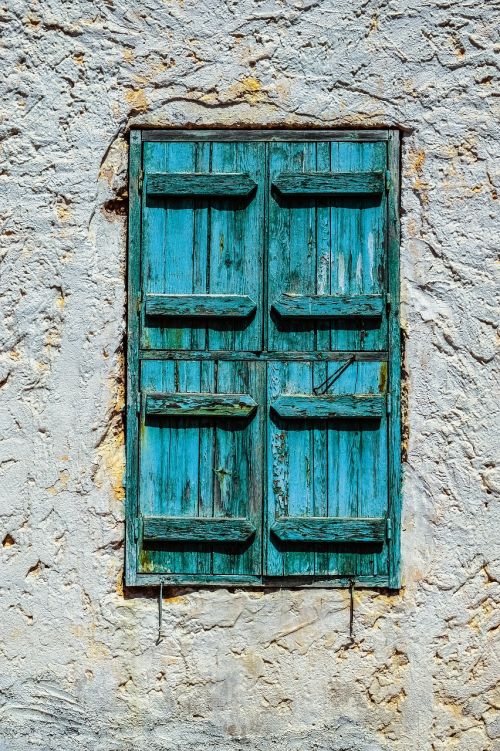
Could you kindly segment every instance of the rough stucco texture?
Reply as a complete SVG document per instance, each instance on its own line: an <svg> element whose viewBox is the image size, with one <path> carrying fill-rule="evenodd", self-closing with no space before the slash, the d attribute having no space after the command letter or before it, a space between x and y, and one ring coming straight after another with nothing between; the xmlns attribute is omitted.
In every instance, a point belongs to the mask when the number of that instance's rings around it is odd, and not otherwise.
<svg viewBox="0 0 500 751"><path fill-rule="evenodd" d="M498 390L495 396L495 247L498 243L495 104L498 3L473 0L183 0L9 1L1 5L1 226L0 481L2 523L0 717L1 751L216 750L488 751L500 748L500 695L494 643L499 621L498 502L500 480L494 454L498 438ZM347 649L349 599L344 591L181 591L164 600L163 640L156 645L158 619L155 592L125 596L121 585L123 562L123 362L126 214L127 129L131 124L403 126L402 269L408 379L408 459L405 464L403 546L405 587L398 596L360 590L355 596L355 645Z"/></svg>

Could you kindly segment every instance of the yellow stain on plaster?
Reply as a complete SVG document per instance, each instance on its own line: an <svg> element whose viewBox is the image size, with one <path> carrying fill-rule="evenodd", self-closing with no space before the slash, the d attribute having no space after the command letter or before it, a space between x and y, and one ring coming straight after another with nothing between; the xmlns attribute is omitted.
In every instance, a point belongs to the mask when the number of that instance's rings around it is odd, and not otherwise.
<svg viewBox="0 0 500 751"><path fill-rule="evenodd" d="M20 350L16 347L9 352L9 356L11 360L17 361L21 360L21 354Z"/></svg>
<svg viewBox="0 0 500 751"><path fill-rule="evenodd" d="M264 662L262 658L258 654L249 651L245 651L242 655L242 661L248 674L254 679L257 680L262 676L265 671L264 666Z"/></svg>
<svg viewBox="0 0 500 751"><path fill-rule="evenodd" d="M265 97L265 93L262 89L261 82L256 78L252 76L248 76L228 88L228 94L230 98L238 99L242 99L251 104L261 102Z"/></svg>
<svg viewBox="0 0 500 751"><path fill-rule="evenodd" d="M128 150L128 147L125 140L120 138L112 145L106 158L100 169L98 177L105 180L111 188L112 187L114 178L120 169L122 164L126 161L126 154Z"/></svg>
<svg viewBox="0 0 500 751"><path fill-rule="evenodd" d="M447 37L448 38L453 49L455 55L459 58L465 57L465 49L458 37L454 36Z"/></svg>
<svg viewBox="0 0 500 751"><path fill-rule="evenodd" d="M123 580L123 575L121 571L118 574L116 581L116 593L121 597L122 597L124 593Z"/></svg>
<svg viewBox="0 0 500 751"><path fill-rule="evenodd" d="M150 66L149 69L152 76L160 75L161 74L170 68L175 66L177 64L173 58L169 60L156 63Z"/></svg>
<svg viewBox="0 0 500 751"><path fill-rule="evenodd" d="M46 488L47 492L51 495L56 495L60 492L66 490L68 485L70 476L68 470L65 469L60 472L59 477L55 484Z"/></svg>
<svg viewBox="0 0 500 751"><path fill-rule="evenodd" d="M128 103L132 105L135 110L139 112L144 112L148 109L149 103L145 94L142 89L133 89L135 90L128 91L125 95L125 99Z"/></svg>
<svg viewBox="0 0 500 751"><path fill-rule="evenodd" d="M368 32L368 36L375 32L379 29L379 25L378 14L374 14L371 19L370 26Z"/></svg>
<svg viewBox="0 0 500 751"><path fill-rule="evenodd" d="M113 420L107 433L105 439L99 447L100 465L94 477L94 482L98 488L103 486L104 475L109 479L115 499L118 501L123 501L125 497L125 490L123 484L124 464L124 438L121 420Z"/></svg>
<svg viewBox="0 0 500 751"><path fill-rule="evenodd" d="M134 55L132 51L127 49L122 51L122 57L125 61L130 62L134 60Z"/></svg>
<svg viewBox="0 0 500 751"><path fill-rule="evenodd" d="M24 18L23 21L25 25L27 25L31 26L35 28L39 26L41 22L40 19L33 14L30 14Z"/></svg>
<svg viewBox="0 0 500 751"><path fill-rule="evenodd" d="M111 380L112 404L108 429L97 450L99 458L99 465L93 479L96 487L101 488L104 484L106 477L110 483L114 497L118 501L123 501L125 497L125 490L123 484L124 468L125 470L124 431L122 416L124 405L124 384L121 375L124 369L123 356L120 356L119 369L120 376Z"/></svg>
<svg viewBox="0 0 500 751"><path fill-rule="evenodd" d="M63 200L58 200L55 205L55 210L57 217L60 222L64 222L68 221L71 217L72 213L70 208L68 204Z"/></svg>
<svg viewBox="0 0 500 751"><path fill-rule="evenodd" d="M426 153L421 149L417 151L410 151L409 156L409 163L408 172L410 176L413 176L413 188L420 196L422 203L427 204L429 199L428 196L429 184L425 181L421 179L423 172L424 165L426 158Z"/></svg>
<svg viewBox="0 0 500 751"><path fill-rule="evenodd" d="M414 151L410 152L410 171L418 175L422 175L423 168L425 161L426 157L425 152L421 149L422 150Z"/></svg>
<svg viewBox="0 0 500 751"><path fill-rule="evenodd" d="M254 93L260 91L262 87L260 81L254 77L250 76L243 79L242 83L246 90L250 93Z"/></svg>
<svg viewBox="0 0 500 751"><path fill-rule="evenodd" d="M79 65L83 65L84 63L84 53L82 52L78 52L74 53L73 58L76 64Z"/></svg>
<svg viewBox="0 0 500 751"><path fill-rule="evenodd" d="M169 605L174 604L182 604L186 602L187 596L185 595L181 595L179 596L164 596L164 599Z"/></svg>

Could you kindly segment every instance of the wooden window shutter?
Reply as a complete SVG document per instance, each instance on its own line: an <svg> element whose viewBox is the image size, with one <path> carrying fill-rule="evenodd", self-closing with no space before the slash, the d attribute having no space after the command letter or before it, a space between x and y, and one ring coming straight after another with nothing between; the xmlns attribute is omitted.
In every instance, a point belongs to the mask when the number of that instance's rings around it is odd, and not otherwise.
<svg viewBox="0 0 500 751"><path fill-rule="evenodd" d="M351 581L373 587L399 587L400 461L399 231L398 204L399 135L391 131L238 131L131 131L130 180L127 447L127 541L126 580L129 586L180 583L347 586Z"/></svg>

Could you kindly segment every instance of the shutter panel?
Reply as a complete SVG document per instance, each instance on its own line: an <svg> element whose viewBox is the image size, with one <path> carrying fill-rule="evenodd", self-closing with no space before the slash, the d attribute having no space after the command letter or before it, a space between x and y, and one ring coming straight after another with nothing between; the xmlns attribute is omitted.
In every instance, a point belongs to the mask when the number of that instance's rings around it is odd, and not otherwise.
<svg viewBox="0 0 500 751"><path fill-rule="evenodd" d="M144 181L143 198L141 342L150 359L142 363L140 385L141 392L139 482L139 574L163 576L174 581L261 580L263 437L265 416L263 406L265 369L260 362L206 359L212 350L233 354L262 348L262 294L265 144L189 143L144 143Z"/></svg>
<svg viewBox="0 0 500 751"><path fill-rule="evenodd" d="M146 132L133 134L131 156L129 283L129 357L127 443L127 580L128 584L180 583L298 585L345 586L352 580L368 586L399 586L399 371L397 170L399 141L387 130L359 133L199 132ZM139 194L139 160L143 175Z"/></svg>
<svg viewBox="0 0 500 751"><path fill-rule="evenodd" d="M324 363L313 360L313 353L338 350L357 353L382 351L387 347L385 220L386 216L385 175L388 151L385 143L272 143L269 158L273 189L269 208L270 224L276 230L270 235L268 280L270 312L269 337L271 349L287 351L290 360L270 363L268 375L268 406L267 556L266 573L270 576L359 577L387 575L386 519L388 510L388 477L386 384L386 361L353 361L344 369L336 362ZM292 362L296 350L311 352L311 361Z"/></svg>

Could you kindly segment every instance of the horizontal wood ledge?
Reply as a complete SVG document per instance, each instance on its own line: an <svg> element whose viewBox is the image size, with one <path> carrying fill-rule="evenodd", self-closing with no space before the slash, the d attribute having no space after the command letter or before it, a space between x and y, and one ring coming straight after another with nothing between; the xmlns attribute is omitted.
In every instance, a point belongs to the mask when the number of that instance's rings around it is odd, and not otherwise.
<svg viewBox="0 0 500 751"><path fill-rule="evenodd" d="M181 317L206 317L242 318L247 317L255 311L257 306L253 299L247 295L227 294L175 294L147 293L145 303L145 311L147 316Z"/></svg>
<svg viewBox="0 0 500 751"><path fill-rule="evenodd" d="M386 534L386 517L363 518L337 517L282 517L277 519L271 527L273 534L282 541L308 542L326 543L331 542L379 543L384 541Z"/></svg>
<svg viewBox="0 0 500 751"><path fill-rule="evenodd" d="M250 539L256 532L255 526L248 520L244 518L214 518L146 516L142 518L142 536L144 541L155 542L226 542L243 543Z"/></svg>
<svg viewBox="0 0 500 751"><path fill-rule="evenodd" d="M170 393L149 393L145 395L145 414L152 416L189 417L221 417L243 418L252 415L256 410L258 405L252 397L246 394L183 393L174 392Z"/></svg>
<svg viewBox="0 0 500 751"><path fill-rule="evenodd" d="M307 130L270 128L265 130L259 129L229 129L156 129L139 131L143 142L167 142L171 141L188 142L204 142L213 140L223 142L259 141L270 142L299 142L330 141L367 142L388 141L390 129L330 129L326 130L312 128Z"/></svg>
<svg viewBox="0 0 500 751"><path fill-rule="evenodd" d="M288 173L284 172L275 177L272 184L278 192L285 195L290 194L330 195L353 194L381 194L385 188L385 176L383 172L318 173Z"/></svg>
<svg viewBox="0 0 500 751"><path fill-rule="evenodd" d="M288 293L284 293L272 303L272 307L282 318L324 319L348 317L382 317L384 306L383 296L374 294L370 295L303 295Z"/></svg>
<svg viewBox="0 0 500 751"><path fill-rule="evenodd" d="M174 197L191 196L231 198L249 196L256 188L256 184L247 173L154 173L146 175L146 191L148 195L167 196Z"/></svg>
<svg viewBox="0 0 500 751"><path fill-rule="evenodd" d="M368 418L381 418L385 408L385 396L378 394L344 394L338 395L326 394L317 396L313 394L287 394L279 396L270 403L274 411L282 418L295 419Z"/></svg>

